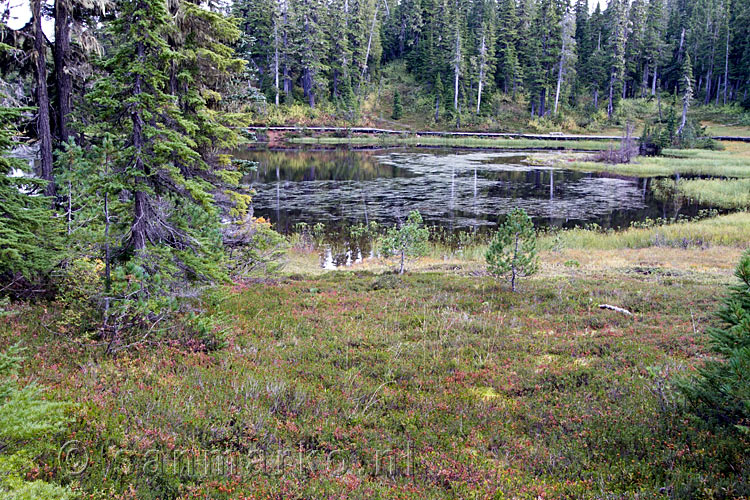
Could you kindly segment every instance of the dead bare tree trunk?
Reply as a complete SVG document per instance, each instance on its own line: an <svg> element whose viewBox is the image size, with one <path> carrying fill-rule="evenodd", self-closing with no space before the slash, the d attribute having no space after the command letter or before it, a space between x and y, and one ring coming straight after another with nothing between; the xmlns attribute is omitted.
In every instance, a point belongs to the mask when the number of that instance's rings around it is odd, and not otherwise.
<svg viewBox="0 0 750 500"><path fill-rule="evenodd" d="M558 75L556 87L556 91L554 105L554 114L556 115L558 112L559 100L563 75L566 45L566 38L567 37L563 36L562 43L562 48L560 57Z"/></svg>
<svg viewBox="0 0 750 500"><path fill-rule="evenodd" d="M456 28L455 55L454 60L454 110L458 110L458 97L459 87L460 65L460 33L459 28L457 23Z"/></svg>
<svg viewBox="0 0 750 500"><path fill-rule="evenodd" d="M380 2L381 1L377 0L370 31L363 67L362 69L360 85L364 80L368 67L368 62L371 49L372 41L376 23Z"/></svg>
<svg viewBox="0 0 750 500"><path fill-rule="evenodd" d="M278 108L280 101L279 76L279 46L278 23L278 18L275 12L274 15L274 75L275 97L275 104Z"/></svg>
<svg viewBox="0 0 750 500"><path fill-rule="evenodd" d="M486 52L485 35L483 34L482 36L480 52L479 78L478 87L478 94L477 101L476 114L478 115L480 111L482 93L484 78L484 73L486 61Z"/></svg>

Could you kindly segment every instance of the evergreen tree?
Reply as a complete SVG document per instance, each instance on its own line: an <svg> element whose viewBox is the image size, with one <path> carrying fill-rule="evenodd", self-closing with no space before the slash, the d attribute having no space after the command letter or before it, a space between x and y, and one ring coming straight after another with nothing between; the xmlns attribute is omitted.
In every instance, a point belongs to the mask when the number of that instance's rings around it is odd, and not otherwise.
<svg viewBox="0 0 750 500"><path fill-rule="evenodd" d="M518 29L519 21L516 12L516 0L499 0L498 5L499 15L498 13L497 48L498 60L496 81L506 94L510 92L515 95L518 88L523 83L523 76L519 62L517 46L519 42L518 37Z"/></svg>
<svg viewBox="0 0 750 500"><path fill-rule="evenodd" d="M127 0L121 4L120 16L110 24L110 35L116 42L115 50L103 64L108 73L98 81L91 98L98 110L97 133L111 137L118 154L107 177L121 190L116 194L122 205L123 212L119 218L121 248L117 251L120 263L113 271L113 294L123 311L120 316L136 322L139 318L158 319L185 289L185 283L223 279L221 240L217 209L209 180L212 176L233 177L230 171L224 176L206 162L202 154L212 138L224 136L210 121L212 113L194 93L203 91L204 99L211 96L191 72L202 72L200 60L190 60L171 48L167 41L177 29L163 2L156 0ZM171 94L170 71L173 65L185 64L180 81L182 104ZM203 75L204 80L218 77L226 68L214 61L214 74ZM208 25L202 25L201 34L208 36ZM205 13L192 11L192 15L202 17ZM192 35L187 41L198 43ZM217 54L205 54L208 60ZM137 301L123 299L137 296Z"/></svg>
<svg viewBox="0 0 750 500"><path fill-rule="evenodd" d="M609 15L610 29L611 31L607 50L610 63L608 64L609 70L608 95L607 116L611 119L615 109L615 106L620 97L625 83L624 80L626 67L625 60L625 45L627 37L627 2L624 0L613 0L608 4L607 13Z"/></svg>
<svg viewBox="0 0 750 500"><path fill-rule="evenodd" d="M496 10L494 2L490 2L485 0L479 0L475 8L474 16L479 29L470 31L477 33L474 41L475 47L475 54L473 58L476 68L477 87L476 114L479 114L482 101L482 95L491 89L494 78L489 77L495 73L495 50Z"/></svg>
<svg viewBox="0 0 750 500"><path fill-rule="evenodd" d="M443 103L444 88L440 74L441 73L437 73L435 79L434 87L433 90L435 106L435 114L434 116L435 122L439 122L441 104Z"/></svg>
<svg viewBox="0 0 750 500"><path fill-rule="evenodd" d="M393 96L393 109L391 117L393 120L397 120L401 119L403 112L401 101L400 93L395 89Z"/></svg>
<svg viewBox="0 0 750 500"><path fill-rule="evenodd" d="M645 61L644 80L650 78L650 91L651 95L655 95L657 90L657 84L662 67L663 68L665 55L667 44L663 37L665 29L664 10L664 0L651 0L648 5L646 23L646 29L644 37L644 53Z"/></svg>
<svg viewBox="0 0 750 500"><path fill-rule="evenodd" d="M531 219L523 209L515 208L508 214L505 221L499 227L491 242L486 254L486 258L489 273L498 277L506 277L510 283L512 291L516 293L516 282L519 277L525 277L535 274L538 269L538 259L536 247L536 233Z"/></svg>
<svg viewBox="0 0 750 500"><path fill-rule="evenodd" d="M0 293L12 292L18 288L13 286L23 278L33 280L46 275L62 258L60 253L61 245L57 224L52 212L49 198L40 195L44 190L46 182L31 176L28 163L13 157L9 153L17 144L15 137L19 133L14 127L19 123L23 110L5 107L0 107L0 200L0 279L7 284L0 288Z"/></svg>
<svg viewBox="0 0 750 500"><path fill-rule="evenodd" d="M687 115L693 96L693 75L690 55L688 53L683 60L682 71L683 94L682 99L683 106L682 109L682 116L680 125L677 131L678 136L683 132L687 123Z"/></svg>
<svg viewBox="0 0 750 500"><path fill-rule="evenodd" d="M711 350L722 359L709 361L700 368L696 376L681 382L680 387L695 410L716 423L735 426L739 430L746 433L750 432L750 384L746 383L750 375L750 252L745 252L734 273L740 282L730 288L730 292L718 314L722 326L709 329Z"/></svg>
<svg viewBox="0 0 750 500"><path fill-rule="evenodd" d="M17 499L72 500L77 497L71 489L44 481L43 479L27 480L34 470L39 470L40 465L35 462L35 458L43 453L51 453L50 438L64 430L69 420L65 415L68 404L44 400L39 386L32 384L21 386L16 378L21 359L21 348L17 345L12 345L6 352L0 353L0 441L4 450L0 458L0 497L13 500Z"/></svg>

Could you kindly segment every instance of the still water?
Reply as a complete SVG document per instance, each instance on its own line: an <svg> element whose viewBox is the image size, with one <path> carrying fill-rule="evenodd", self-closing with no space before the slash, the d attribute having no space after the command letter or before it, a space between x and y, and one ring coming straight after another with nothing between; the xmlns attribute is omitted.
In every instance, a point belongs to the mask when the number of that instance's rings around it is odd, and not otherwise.
<svg viewBox="0 0 750 500"><path fill-rule="evenodd" d="M393 149L370 151L243 151L240 157L257 162L257 168L245 179L255 191L253 202L255 214L271 220L279 232L293 232L297 223L304 222L310 225L322 222L331 233L352 224L376 221L382 224L392 224L412 210L419 210L428 225L439 226L448 231L481 230L493 227L502 215L515 207L524 208L539 226L569 227L594 223L606 228L621 228L646 218L685 216L695 215L700 207L688 203L660 199L651 192L650 180L524 165L525 154L517 152L485 152L446 150Z"/></svg>

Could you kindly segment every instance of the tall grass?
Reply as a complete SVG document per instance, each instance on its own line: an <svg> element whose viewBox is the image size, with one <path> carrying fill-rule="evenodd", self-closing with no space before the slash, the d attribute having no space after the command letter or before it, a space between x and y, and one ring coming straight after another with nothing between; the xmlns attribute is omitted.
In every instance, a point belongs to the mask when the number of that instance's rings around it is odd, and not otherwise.
<svg viewBox="0 0 750 500"><path fill-rule="evenodd" d="M543 237L541 246L546 249L565 248L612 250L628 248L644 248L658 246L683 247L713 245L738 246L744 248L750 247L750 213L740 212L713 218L690 222L679 222L667 225L642 228L632 228L617 232L602 232L585 229L574 229L562 231L556 234Z"/></svg>
<svg viewBox="0 0 750 500"><path fill-rule="evenodd" d="M683 150L665 150L665 155L660 157L639 157L636 162L627 164L611 164L583 161L571 162L559 165L565 168L589 172L605 172L622 175L642 177L650 177L669 176L677 174L684 175L704 175L741 178L750 178L750 150L750 146L745 146L749 151L744 151L736 147L729 151Z"/></svg>
<svg viewBox="0 0 750 500"><path fill-rule="evenodd" d="M730 180L714 179L686 179L677 183L677 188L678 192L687 198L695 201L699 203L727 209L741 209L750 207L750 179L734 179Z"/></svg>

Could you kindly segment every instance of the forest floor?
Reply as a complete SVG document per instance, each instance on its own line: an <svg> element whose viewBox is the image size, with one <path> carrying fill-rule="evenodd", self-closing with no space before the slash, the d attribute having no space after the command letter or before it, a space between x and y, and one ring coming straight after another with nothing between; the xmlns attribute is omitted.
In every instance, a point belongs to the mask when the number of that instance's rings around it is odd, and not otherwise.
<svg viewBox="0 0 750 500"><path fill-rule="evenodd" d="M543 237L540 275L521 281L519 294L487 275L481 262L481 249L441 258L439 249L412 263L404 276L392 275L393 262L334 272L301 272L305 265L292 262L282 276L235 284L216 291L208 302L211 313L224 315L227 346L208 353L177 342L145 346L107 358L92 341L55 334L46 329L60 313L53 305L16 305L12 316L0 323L0 342L5 346L21 337L31 353L21 376L49 388L49 396L76 402L75 423L60 444L72 438L89 453L82 473L64 476L54 456L48 457L49 467L33 474L55 477L85 491L84 499L125 498L416 498L747 498L750 437L708 428L686 411L673 384L676 377L686 376L708 356L706 335L741 252L749 246L750 214L740 213L713 219L607 234L578 230L561 237ZM634 317L598 308L603 303L631 310ZM292 260L309 257L292 251Z"/></svg>

